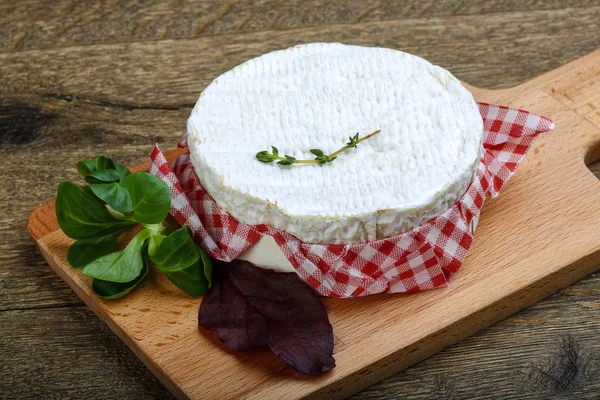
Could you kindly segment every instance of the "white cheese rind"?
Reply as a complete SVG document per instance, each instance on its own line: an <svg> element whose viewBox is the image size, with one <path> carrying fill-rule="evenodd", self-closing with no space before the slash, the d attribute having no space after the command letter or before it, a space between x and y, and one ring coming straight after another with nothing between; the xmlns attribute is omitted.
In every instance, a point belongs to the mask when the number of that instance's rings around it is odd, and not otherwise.
<svg viewBox="0 0 600 400"><path fill-rule="evenodd" d="M189 143L192 163L203 186L228 213L248 224L267 224L292 234L305 242L346 244L380 239L410 230L447 210L463 195L475 175L482 149L483 126L478 107L470 93L449 72L418 57L390 49L316 43L269 53L241 64L213 81L202 93L188 121ZM344 145L348 137L358 132L363 136L381 128L381 133L339 156L337 160L324 166L312 165L295 165L287 167L261 163L255 159L256 152L276 146L282 154L289 154L299 159L313 158L309 150L317 147L329 154Z"/></svg>
<svg viewBox="0 0 600 400"><path fill-rule="evenodd" d="M237 257L237 259L248 261L263 268L286 273L297 273L300 275L285 255L273 237L268 235L263 235L258 242ZM472 217L469 229L472 235L474 234L479 220L479 215ZM334 268L336 268L336 263L334 263Z"/></svg>

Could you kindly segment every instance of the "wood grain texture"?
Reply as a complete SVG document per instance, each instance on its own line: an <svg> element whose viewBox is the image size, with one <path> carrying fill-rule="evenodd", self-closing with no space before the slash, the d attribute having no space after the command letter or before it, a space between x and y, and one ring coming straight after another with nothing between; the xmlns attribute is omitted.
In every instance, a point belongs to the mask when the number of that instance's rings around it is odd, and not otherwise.
<svg viewBox="0 0 600 400"><path fill-rule="evenodd" d="M242 0L214 1L201 0L191 1L167 0L137 1L95 1L77 2L61 0L51 2L40 1L17 1L0 6L3 16L0 23L4 33L0 39L0 50L14 51L107 43L119 43L173 39L291 29L329 27L333 25L353 25L363 22L377 22L404 19L427 19L437 17L481 15L509 12L526 12L572 8L585 8L598 4L594 0L540 1L531 0L475 1L448 0L436 1L424 1L408 0L396 1L374 0L367 3L361 0L349 0L334 2L318 0L292 0L288 1L266 0L246 1Z"/></svg>
<svg viewBox="0 0 600 400"><path fill-rule="evenodd" d="M561 60L572 60L575 53L581 54L580 48L594 49L600 46L600 35L589 34L599 30L600 6L583 8L487 15L485 19L478 16L402 20L307 29L255 32L246 34L125 44L78 46L45 51L38 50L0 54L0 86L9 95L22 94L26 87L27 92L67 100L73 98L92 103L135 110L141 108L159 109L188 108L196 101L199 92L221 73L246 60L268 51L285 48L300 43L320 41L338 41L353 44L399 48L418 55L449 69L460 79L466 81L465 74L469 75L469 83L481 87L509 87L518 82L513 76L532 78L561 65ZM556 52L556 42L569 41L571 45ZM515 46L508 38L518 38L521 46ZM203 57L216 49L218 54L212 57ZM455 49L469 46L469 51L459 52Z"/></svg>
<svg viewBox="0 0 600 400"><path fill-rule="evenodd" d="M472 88L475 97L487 102L502 103L521 108L535 107L541 113L552 116L557 126L555 131L538 138L533 150L504 191L502 198L491 201L483 210L476 241L465 264L449 288L402 296L382 295L356 299L323 299L335 332L337 368L332 372L310 379L293 372L270 353L232 354L211 335L199 333L196 326L197 300L181 293L161 274L150 273L134 294L118 301L104 301L93 294L88 279L66 262L66 252L72 241L60 231L53 215L45 211L33 213L28 227L46 260L88 306L100 316L178 398L296 398L308 396L318 398L341 398L354 393L534 303L600 268L600 184L584 165L584 157L600 145L600 127L581 113L580 102L595 106L596 101L581 97L568 106L559 100L564 94L560 87L570 88L576 83L594 92L600 89L600 50L562 68L515 88L498 91ZM576 344L572 340L563 347L570 349L571 363L578 363ZM172 162L181 151L165 153ZM560 386L573 379L559 376ZM563 246L561 254L554 252L557 246ZM558 372L552 370L545 375L555 376Z"/></svg>
<svg viewBox="0 0 600 400"><path fill-rule="evenodd" d="M70 398L89 399L172 398L169 393L141 362L114 334L107 325L85 306L68 307L36 309L16 311L5 311L0 313L0 326L10 327L11 335L3 334L0 338L0 344L3 353L0 368L0 397L4 399L19 398L52 399L63 399Z"/></svg>
<svg viewBox="0 0 600 400"><path fill-rule="evenodd" d="M169 394L116 336L85 308L64 282L45 264L25 230L27 217L35 207L54 196L58 181L76 180L75 161L104 153L130 165L145 157L156 139L166 148L172 148L185 126L184 121L198 94L212 78L247 57L302 41L331 40L385 45L422 55L454 72L465 81L483 87L511 87L600 48L597 1L493 1L369 2L377 7L359 18L365 7L361 1L333 2L240 2L220 18L195 3L183 2L174 8L177 16L162 14L173 2L158 2L143 10L142 2L51 2L29 0L0 3L0 51L20 51L22 57L0 56L0 177L0 199L0 311L0 328L2 359L0 363L0 398L169 398ZM516 372L531 363L543 372L570 361L558 351L563 335L573 335L585 360L599 358L591 337L597 336L598 276L592 276L563 292L363 392L368 398L502 398L504 393L518 399L517 388L528 388L528 382ZM537 398L594 398L599 391L595 380L580 371L565 389L539 381L538 389L522 392ZM209 21L197 37L177 33L176 25L185 19L182 7L190 6L198 20ZM140 32L130 33L138 24L138 16L155 18ZM522 319L525 328L535 340L520 341ZM161 43L159 24L171 24ZM274 10L286 8L273 27ZM593 164L590 169L600 177L600 164ZM9 41L22 40L14 50ZM141 40L144 47L130 47ZM77 374L77 381L69 379L69 374ZM108 368L87 368L107 364ZM82 19L69 27L80 14ZM496 377L488 384L487 375Z"/></svg>

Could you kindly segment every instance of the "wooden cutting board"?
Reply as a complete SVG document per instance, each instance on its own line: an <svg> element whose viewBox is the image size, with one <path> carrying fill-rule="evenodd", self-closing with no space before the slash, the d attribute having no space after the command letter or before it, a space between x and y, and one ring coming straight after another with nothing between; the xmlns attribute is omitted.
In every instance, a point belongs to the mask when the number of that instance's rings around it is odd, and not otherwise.
<svg viewBox="0 0 600 400"><path fill-rule="evenodd" d="M71 242L60 230L55 217L53 201L40 206L30 217L28 228L40 251L55 271L70 285L80 298L108 324L162 382L179 398L236 398L273 399L307 397L336 398L348 396L429 356L573 283L600 268L600 183L585 165L600 159L600 55L598 51L517 87L503 90L487 90L471 87L476 100L526 109L550 117L556 124L556 130L539 136L525 161L497 199L486 201L473 246L465 264L453 278L449 288L411 294L378 295L357 299L323 299L334 328L336 369L320 376L309 377L293 372L268 351L237 353L227 350L213 335L197 328L197 315L200 299L187 296L178 290L161 274L153 272L132 294L120 300L106 301L95 296L91 290L90 279L68 265L65 255ZM168 159L177 158L181 150L167 152ZM144 161L134 169L146 169Z"/></svg>

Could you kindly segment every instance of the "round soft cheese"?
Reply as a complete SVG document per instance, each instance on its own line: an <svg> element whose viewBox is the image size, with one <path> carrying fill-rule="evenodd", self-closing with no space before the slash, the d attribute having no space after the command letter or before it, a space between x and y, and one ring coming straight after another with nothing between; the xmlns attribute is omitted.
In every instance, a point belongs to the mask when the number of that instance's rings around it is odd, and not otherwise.
<svg viewBox="0 0 600 400"><path fill-rule="evenodd" d="M215 79L201 94L188 121L188 141L193 165L204 188L227 213L250 225L267 224L311 243L347 244L381 239L411 230L445 211L458 201L474 178L482 150L483 124L477 105L469 91L446 70L418 57L397 50L328 43L314 43L269 53L243 63ZM287 154L299 159L315 159L309 149L319 148L329 155L344 146L350 136L363 137L379 129L379 134L342 153L332 163L283 166L257 161L256 152L278 147L280 155Z"/></svg>

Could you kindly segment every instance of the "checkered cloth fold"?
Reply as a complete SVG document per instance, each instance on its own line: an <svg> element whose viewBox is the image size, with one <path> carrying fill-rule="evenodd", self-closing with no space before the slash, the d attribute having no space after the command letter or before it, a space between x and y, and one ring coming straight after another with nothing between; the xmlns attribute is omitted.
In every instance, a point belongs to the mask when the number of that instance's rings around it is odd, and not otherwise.
<svg viewBox="0 0 600 400"><path fill-rule="evenodd" d="M190 226L198 243L213 257L225 261L232 260L256 243L264 235L271 235L301 278L322 295L341 298L362 296L384 292L410 292L447 286L449 279L462 265L473 240L470 224L479 214L486 196L496 197L516 170L537 135L554 128L554 123L547 118L525 111L502 106L478 103L484 126L484 152L475 178L461 199L450 209L426 223L408 232L376 241L343 245L305 243L290 234L266 225L252 226L245 224L223 211L201 185L196 175L188 153L178 158L171 168L157 145L151 154L148 171L168 183L172 192L172 203L170 212L180 224ZM180 147L187 146L187 136L180 141Z"/></svg>

